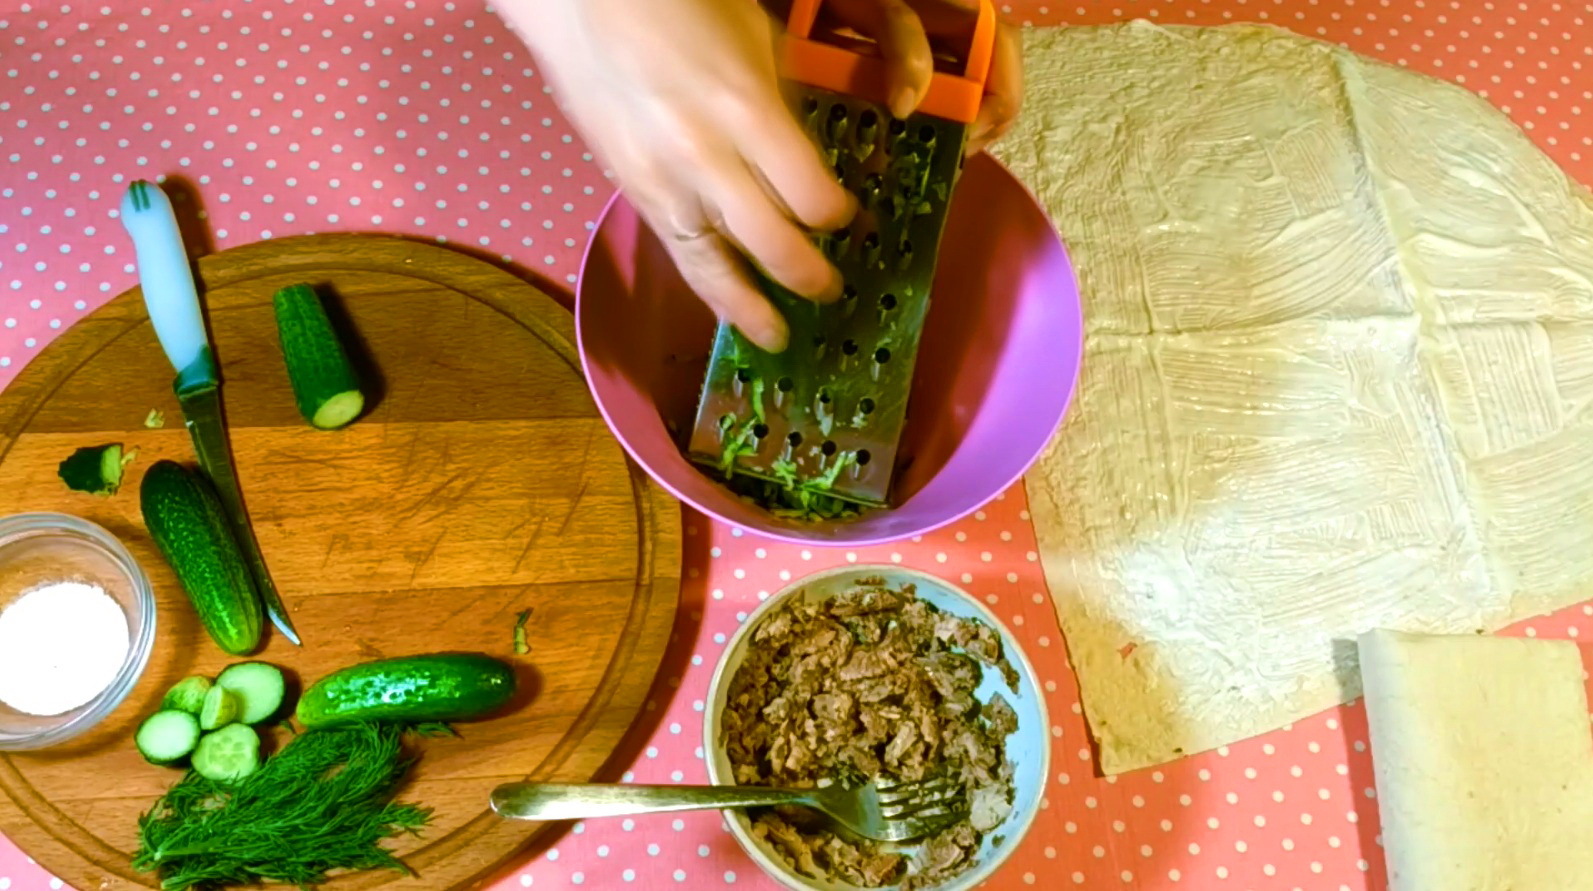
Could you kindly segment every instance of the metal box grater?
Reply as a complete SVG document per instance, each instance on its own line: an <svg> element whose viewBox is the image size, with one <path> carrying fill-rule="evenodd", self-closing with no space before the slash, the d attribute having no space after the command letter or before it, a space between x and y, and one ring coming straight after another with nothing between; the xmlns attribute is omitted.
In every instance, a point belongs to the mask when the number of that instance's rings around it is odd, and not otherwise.
<svg viewBox="0 0 1593 891"><path fill-rule="evenodd" d="M719 324L688 448L689 457L726 475L759 479L778 513L835 515L846 505L887 506L946 213L963 161L967 126L977 112L994 36L994 8L982 2L965 78L937 72L919 112L904 121L893 119L883 105L883 69L879 60L808 39L818 3L794 3L786 55L787 75L804 85L800 111L808 131L844 186L859 198L859 211L848 228L818 237L817 243L840 271L845 285L841 300L825 306L799 297L762 276L759 284L790 326L789 347L778 355L761 350L726 323Z"/></svg>

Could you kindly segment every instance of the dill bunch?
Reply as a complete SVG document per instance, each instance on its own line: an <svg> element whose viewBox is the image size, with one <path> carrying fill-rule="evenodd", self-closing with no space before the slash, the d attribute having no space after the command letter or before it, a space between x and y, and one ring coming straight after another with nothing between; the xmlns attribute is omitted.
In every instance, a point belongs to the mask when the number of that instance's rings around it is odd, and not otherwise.
<svg viewBox="0 0 1593 891"><path fill-rule="evenodd" d="M157 872L163 889L205 889L270 882L309 887L324 883L330 870L391 869L407 873L411 871L379 842L402 833L418 834L431 818L430 808L392 802L393 794L415 760L403 752L403 727L368 723L306 732L296 737L251 775L233 784L217 783L190 771L139 819L139 848L133 860L134 869Z"/></svg>

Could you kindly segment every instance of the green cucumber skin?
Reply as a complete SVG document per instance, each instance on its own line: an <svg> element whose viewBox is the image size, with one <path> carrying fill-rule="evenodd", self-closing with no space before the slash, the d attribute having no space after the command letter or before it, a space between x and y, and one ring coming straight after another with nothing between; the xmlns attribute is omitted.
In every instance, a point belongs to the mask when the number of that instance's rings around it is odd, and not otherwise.
<svg viewBox="0 0 1593 891"><path fill-rule="evenodd" d="M306 422L314 426L317 414L326 402L343 393L361 391L359 380L344 346L330 322L320 298L310 286L299 284L283 288L274 295L273 305L286 368L299 411Z"/></svg>
<svg viewBox="0 0 1593 891"><path fill-rule="evenodd" d="M141 510L149 532L176 575L207 632L220 648L231 655L245 655L258 647L263 631L262 607L249 570L210 482L174 461L162 460L148 468L141 485Z"/></svg>
<svg viewBox="0 0 1593 891"><path fill-rule="evenodd" d="M458 721L483 716L505 705L515 693L516 682L513 668L503 661L478 653L446 653L379 660L352 666L321 679L304 692L296 707L296 718L308 728L358 721L395 721L413 723Z"/></svg>

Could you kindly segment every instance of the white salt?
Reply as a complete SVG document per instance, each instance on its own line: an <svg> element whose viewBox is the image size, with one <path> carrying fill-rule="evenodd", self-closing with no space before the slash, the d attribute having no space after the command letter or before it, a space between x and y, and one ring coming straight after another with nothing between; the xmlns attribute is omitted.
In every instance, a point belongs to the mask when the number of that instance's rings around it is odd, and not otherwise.
<svg viewBox="0 0 1593 891"><path fill-rule="evenodd" d="M130 648L130 634L123 608L99 586L75 581L46 583L27 591L0 611L0 700L15 710L37 716L58 715L84 705L108 687L120 671Z"/></svg>

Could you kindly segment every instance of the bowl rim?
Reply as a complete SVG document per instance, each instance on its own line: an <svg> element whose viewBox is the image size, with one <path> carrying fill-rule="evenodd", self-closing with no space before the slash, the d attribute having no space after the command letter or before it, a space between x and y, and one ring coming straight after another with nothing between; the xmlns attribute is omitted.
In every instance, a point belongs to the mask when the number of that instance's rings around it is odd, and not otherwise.
<svg viewBox="0 0 1593 891"><path fill-rule="evenodd" d="M112 559L127 576L132 587L132 598L140 615L136 624L129 614L130 637L128 654L116 676L99 694L76 709L77 714L65 722L34 734L0 739L0 752L37 750L73 739L101 722L122 704L140 679L152 654L157 624L157 611L153 587L141 565L119 538L103 527L89 520L60 512L39 511L0 516L0 547L28 536L67 533L96 548Z"/></svg>
<svg viewBox="0 0 1593 891"><path fill-rule="evenodd" d="M880 575L903 577L920 587L931 584L972 606L980 620L986 622L1000 634L1009 660L1034 691L1044 742L1040 747L1040 775L1043 784L1050 774L1053 745L1049 733L1050 717L1038 673L1014 634L985 604L956 584L925 571L894 564L859 563L824 569L794 580L772 594L749 613L723 647L707 689L702 727L703 759L711 785L733 784L733 777L721 776L714 756L718 750L722 704L716 704L726 690L731 677L728 670L732 655L744 649L754 628L777 607L810 586L838 577ZM1043 791L1025 813L1013 815L1019 818L1010 828L1002 827L1002 834L1012 841L1004 854L984 861L940 887L941 891L958 891L987 882L1010 857L1032 829L1045 798ZM730 809L720 811L724 821L744 852L775 882L794 891L810 891L823 887L852 888L847 884L792 883L789 877L752 838Z"/></svg>
<svg viewBox="0 0 1593 891"><path fill-rule="evenodd" d="M1073 312L1079 318L1071 372L1071 391L1063 402L1046 440L982 501L951 512L942 518L891 533L847 534L848 524L824 524L825 534L805 536L771 525L750 525L731 518L711 504L700 503L685 494L633 446L595 384L591 356L586 343L586 327L583 323L591 262L606 224L621 204L629 205L643 227L648 226L620 188L615 190L603 206L582 249L574 291L574 316L577 354L588 390L609 430L629 457L657 484L677 500L718 521L771 540L798 545L829 548L860 547L885 544L937 531L967 518L1018 484L1043 456L1075 404L1083 367L1086 335L1077 265L1050 214L1033 189L993 155L981 152L983 162L993 164L1026 194L1049 226L1065 261L1066 271L1076 297Z"/></svg>

